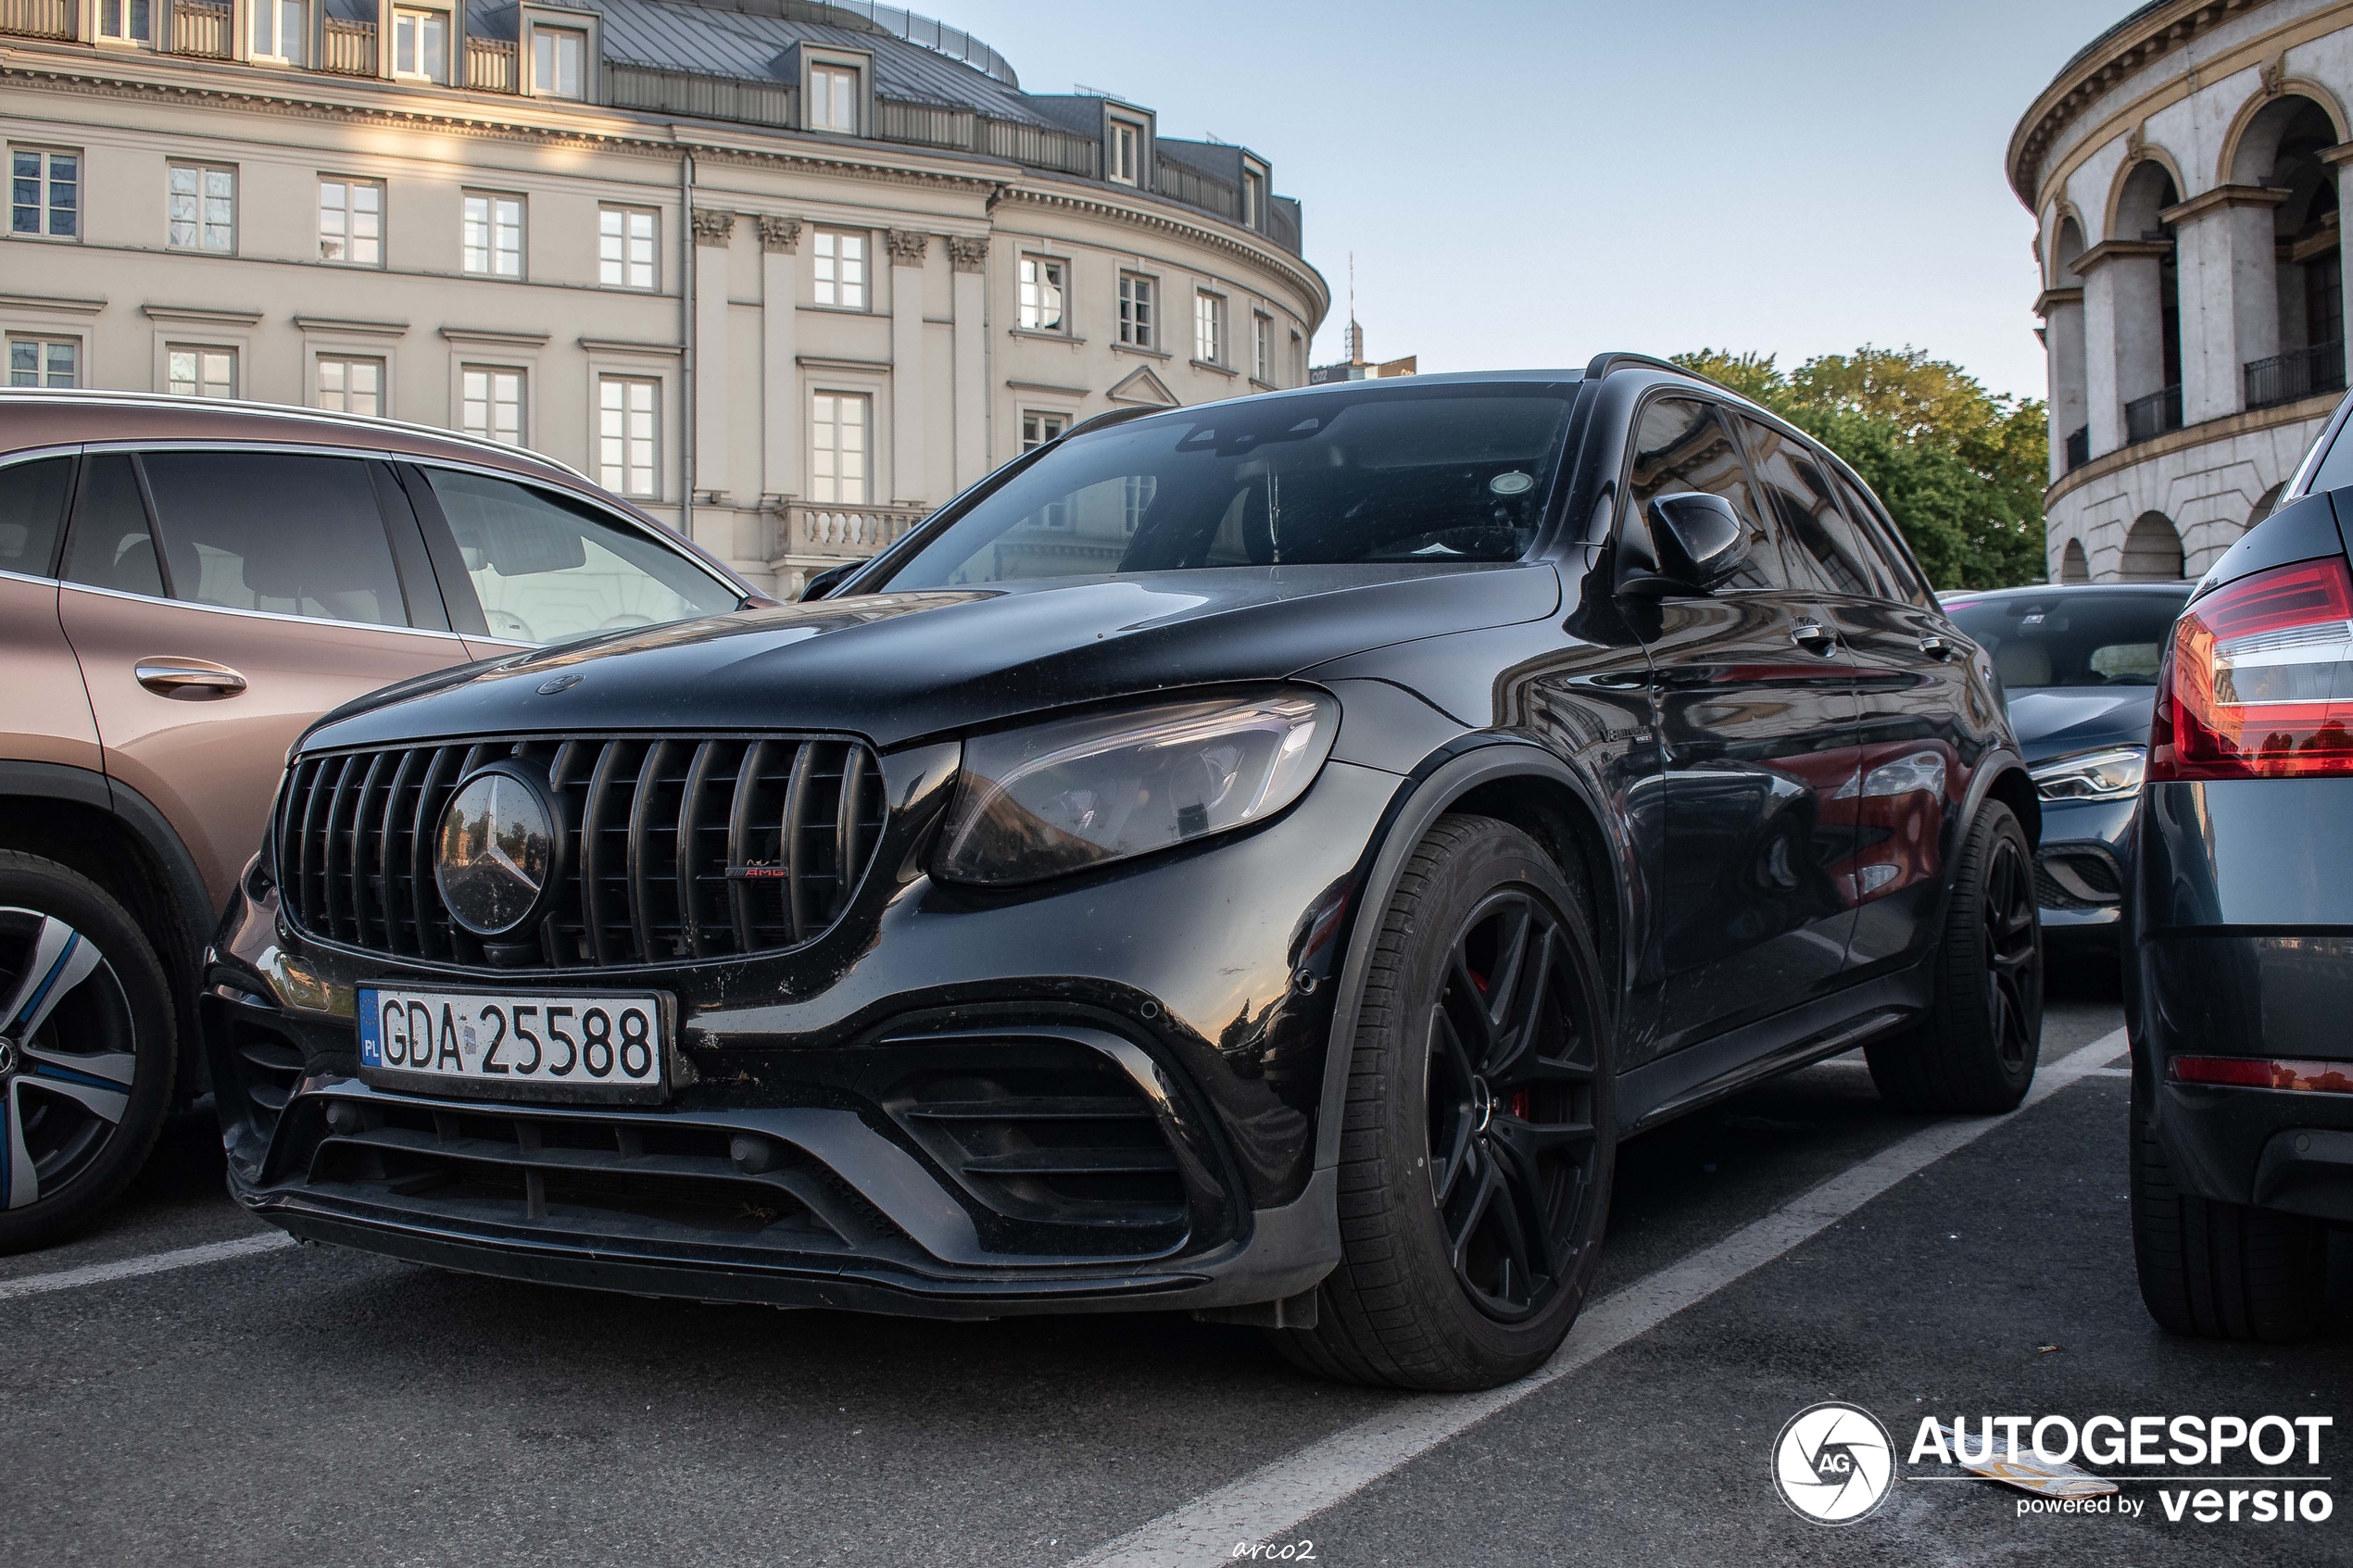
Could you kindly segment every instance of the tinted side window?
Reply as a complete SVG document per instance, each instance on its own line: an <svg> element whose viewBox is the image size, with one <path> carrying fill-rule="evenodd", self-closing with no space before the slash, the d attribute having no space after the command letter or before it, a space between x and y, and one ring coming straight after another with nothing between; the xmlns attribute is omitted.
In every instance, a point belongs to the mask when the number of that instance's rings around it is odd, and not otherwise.
<svg viewBox="0 0 2353 1568"><path fill-rule="evenodd" d="M2315 472L2306 493L2309 495L2317 495L2353 484L2353 440L2347 433L2353 432L2353 420L2340 430Z"/></svg>
<svg viewBox="0 0 2353 1568"><path fill-rule="evenodd" d="M367 465L361 459L276 453L175 451L143 454L173 597L188 602L378 625L406 625L409 621Z"/></svg>
<svg viewBox="0 0 2353 1568"><path fill-rule="evenodd" d="M515 483L457 470L424 470L460 552L492 637L548 644L593 633L733 611L740 603L734 589L637 532L558 496Z"/></svg>
<svg viewBox="0 0 2353 1568"><path fill-rule="evenodd" d="M1793 573L1811 578L1823 588L1841 594L1870 596L1885 592L1875 581L1826 478L1804 446L1745 415L1739 416L1762 484L1780 523Z"/></svg>
<svg viewBox="0 0 2353 1568"><path fill-rule="evenodd" d="M25 462L0 469L0 571L44 577L51 574L73 471L73 458L61 457Z"/></svg>
<svg viewBox="0 0 2353 1568"><path fill-rule="evenodd" d="M133 459L125 453L106 453L86 458L72 520L64 579L78 584L157 597L164 596L164 585L142 488Z"/></svg>
<svg viewBox="0 0 2353 1568"><path fill-rule="evenodd" d="M1759 506L1745 462L1720 411L1713 404L1670 396L1646 406L1637 423L1626 527L1648 533L1648 504L1656 496L1696 491L1721 495L1750 528L1751 558L1724 587L1728 591L1782 588L1788 584L1775 535Z"/></svg>
<svg viewBox="0 0 2353 1568"><path fill-rule="evenodd" d="M1869 548L1894 597L1926 608L1936 604L1932 587L1915 567L1909 554L1895 539L1892 523L1865 494L1841 476L1834 476L1836 487L1860 540Z"/></svg>

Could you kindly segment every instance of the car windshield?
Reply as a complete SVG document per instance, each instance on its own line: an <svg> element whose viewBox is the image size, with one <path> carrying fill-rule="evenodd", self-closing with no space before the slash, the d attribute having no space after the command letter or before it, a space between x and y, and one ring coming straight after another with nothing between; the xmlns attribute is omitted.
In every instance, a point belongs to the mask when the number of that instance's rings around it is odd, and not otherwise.
<svg viewBox="0 0 2353 1568"><path fill-rule="evenodd" d="M2179 591L2063 591L1959 599L1945 606L1956 625L1990 652L2005 687L2154 686L2167 633L2186 601L2188 583Z"/></svg>
<svg viewBox="0 0 2353 1568"><path fill-rule="evenodd" d="M891 574L890 590L1203 568L1395 561L1440 565L1518 559L1534 542L1574 388L1546 383L1489 383L1243 399L1072 436L975 506Z"/></svg>

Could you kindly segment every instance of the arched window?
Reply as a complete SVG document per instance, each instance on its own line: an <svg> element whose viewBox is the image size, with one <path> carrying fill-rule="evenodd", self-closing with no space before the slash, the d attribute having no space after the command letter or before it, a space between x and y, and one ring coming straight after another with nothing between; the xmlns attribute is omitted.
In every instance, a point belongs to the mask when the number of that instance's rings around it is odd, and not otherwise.
<svg viewBox="0 0 2353 1568"><path fill-rule="evenodd" d="M2274 483L2267 489L2250 509L2246 527L2250 530L2271 513L2285 484L2284 481Z"/></svg>
<svg viewBox="0 0 2353 1568"><path fill-rule="evenodd" d="M2183 425L2182 369L2178 271L2173 228L2158 215L2181 201L2171 171L2156 159L2144 159L2128 172L2119 192L2112 240L2164 246L2157 256L2125 257L2113 264L2112 311L2116 332L2117 387L2123 408L2123 438L2127 445L2151 438Z"/></svg>
<svg viewBox="0 0 2353 1568"><path fill-rule="evenodd" d="M2180 535L2170 520L2158 511L2145 512L2129 529L2125 540L2120 580L2129 582L2180 581L2183 576L2183 552Z"/></svg>
<svg viewBox="0 0 2353 1568"><path fill-rule="evenodd" d="M2250 343L2244 347L2245 407L2254 410L2345 388L2344 288L2338 233L2337 170L2319 156L2339 141L2331 114L2312 99L2290 94L2269 103L2246 121L2232 152L2232 182L2284 193L2271 211L2277 270L2234 281L2239 288L2276 288L2276 300L2240 301L2241 316L2277 323L2275 343Z"/></svg>
<svg viewBox="0 0 2353 1568"><path fill-rule="evenodd" d="M2067 544L2061 557L2059 580L2062 584L2087 583L2091 581L2087 556L2081 540L2070 539Z"/></svg>

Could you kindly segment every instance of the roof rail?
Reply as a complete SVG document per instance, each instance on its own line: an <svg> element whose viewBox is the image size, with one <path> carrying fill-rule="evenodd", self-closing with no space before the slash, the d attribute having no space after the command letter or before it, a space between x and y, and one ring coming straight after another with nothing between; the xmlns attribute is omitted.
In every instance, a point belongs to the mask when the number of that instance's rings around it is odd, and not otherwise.
<svg viewBox="0 0 2353 1568"><path fill-rule="evenodd" d="M1599 381L1615 369L1624 367L1642 367L1706 381L1712 379L1658 357L1628 351L1605 351L1595 356L1587 365L1583 372L1584 380Z"/></svg>
<svg viewBox="0 0 2353 1568"><path fill-rule="evenodd" d="M1168 408L1153 407L1139 407L1110 409L1081 420L1071 426L1064 433L1064 438L1090 431L1101 429L1146 416L1172 411Z"/></svg>

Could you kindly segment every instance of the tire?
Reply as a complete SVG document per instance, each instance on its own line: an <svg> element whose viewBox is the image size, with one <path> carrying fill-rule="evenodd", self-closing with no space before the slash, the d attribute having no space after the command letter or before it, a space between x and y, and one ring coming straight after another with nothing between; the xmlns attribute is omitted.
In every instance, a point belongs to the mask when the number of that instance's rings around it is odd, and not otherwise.
<svg viewBox="0 0 2353 1568"><path fill-rule="evenodd" d="M1410 1389L1459 1390L1492 1387L1535 1370L1554 1352L1578 1315L1598 1264L1615 1155L1612 1044L1600 966L1582 903L1559 869L1525 832L1491 819L1449 815L1431 829L1409 859L1378 935L1365 983L1346 1093L1339 1196L1343 1260L1318 1288L1316 1326L1269 1331L1277 1346L1296 1366L1336 1380Z"/></svg>
<svg viewBox="0 0 2353 1568"><path fill-rule="evenodd" d="M1916 1029L1866 1047L1872 1079L1883 1098L1903 1109L1944 1113L1998 1113L2016 1109L2031 1086L2039 1058L2044 965L2031 848L2016 816L2007 805L1990 798L1982 805L1957 858L1937 950L1933 957L1935 993L1927 1019Z"/></svg>
<svg viewBox="0 0 2353 1568"><path fill-rule="evenodd" d="M2145 1113L2136 1072L2132 1118L2130 1188L2136 1272L2142 1298L2152 1318L2170 1334L2210 1339L2281 1343L2305 1338L2321 1327L2327 1312L2327 1224L2317 1219L2205 1198L2175 1186L2162 1146Z"/></svg>
<svg viewBox="0 0 2353 1568"><path fill-rule="evenodd" d="M133 920L106 890L66 866L20 852L0 850L0 1254L21 1251L54 1241L116 1198L145 1162L170 1104L177 1054L174 1011L163 966Z"/></svg>

